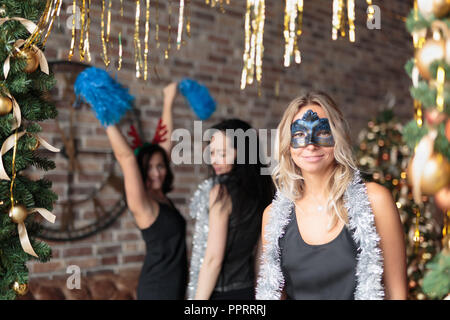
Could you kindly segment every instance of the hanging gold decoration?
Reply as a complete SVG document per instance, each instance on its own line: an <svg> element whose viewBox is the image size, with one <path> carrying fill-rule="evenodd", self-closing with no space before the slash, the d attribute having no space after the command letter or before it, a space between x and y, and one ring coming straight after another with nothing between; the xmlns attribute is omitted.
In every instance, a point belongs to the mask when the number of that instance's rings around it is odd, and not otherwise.
<svg viewBox="0 0 450 320"><path fill-rule="evenodd" d="M332 39L337 41L340 32L341 37L346 37L345 25L346 27L345 14L345 8L347 8L347 16L349 28L349 42L355 42L356 35L355 18L355 0L347 0L345 3L345 0L333 0L333 7L332 30ZM371 8L373 9L371 2L370 4ZM370 14L368 12L368 17ZM373 17L373 13L371 16Z"/></svg>
<svg viewBox="0 0 450 320"><path fill-rule="evenodd" d="M167 49L165 50L165 54L164 56L166 60L169 58L169 54L171 49L171 38L172 28L171 24L172 8L172 0L168 0L168 40Z"/></svg>
<svg viewBox="0 0 450 320"><path fill-rule="evenodd" d="M122 36L122 31L120 31L118 36L119 48L119 53L118 51L119 56L118 61L118 65L117 70L120 71L122 66L123 57L123 53ZM120 0L120 12L121 22L122 22L124 14L123 0Z"/></svg>
<svg viewBox="0 0 450 320"><path fill-rule="evenodd" d="M16 281L15 281L12 287L16 294L20 296L24 296L28 291L28 284L24 283L20 283Z"/></svg>
<svg viewBox="0 0 450 320"><path fill-rule="evenodd" d="M294 59L297 64L301 63L301 53L298 46L299 37L301 36L302 32L303 4L303 0L287 0L285 8L284 27L285 48L284 61L284 66L289 67L292 59Z"/></svg>
<svg viewBox="0 0 450 320"><path fill-rule="evenodd" d="M265 0L247 0L247 3L245 19L245 47L243 57L243 67L241 81L241 90L245 89L246 85L253 83L255 75L256 73L256 79L259 85L260 85L262 78L262 63L264 47L263 46L263 40L265 17Z"/></svg>
<svg viewBox="0 0 450 320"><path fill-rule="evenodd" d="M76 14L77 4L76 0L73 0L72 7L72 24L71 37L72 35L69 53L68 58L69 61L71 61L74 55L75 46L76 36Z"/></svg>
<svg viewBox="0 0 450 320"><path fill-rule="evenodd" d="M102 55L103 61L106 67L108 67L111 61L110 60L108 53L108 49L110 36L111 14L111 4L112 6L111 0L108 0L108 9L107 13L106 30L106 37L105 34L105 17L106 5L105 0L102 0L102 5L101 26L101 34L103 53Z"/></svg>
<svg viewBox="0 0 450 320"><path fill-rule="evenodd" d="M184 20L184 0L180 0L179 11L178 29L177 38L177 50L179 50L181 46L182 42L182 36Z"/></svg>
<svg viewBox="0 0 450 320"><path fill-rule="evenodd" d="M38 68L40 64L40 62L37 53L35 52L30 48L26 49L24 49L20 51L17 55L18 55L26 60L26 65L23 71L27 73L31 73L35 72Z"/></svg>
<svg viewBox="0 0 450 320"><path fill-rule="evenodd" d="M189 39L191 36L191 28L190 11L190 0L186 0L186 33Z"/></svg>
<svg viewBox="0 0 450 320"><path fill-rule="evenodd" d="M419 227L420 215L421 217L419 208L415 208L412 210L414 210L416 214L415 225L414 235L413 239L415 250L417 250L420 244L420 240L421 240Z"/></svg>
<svg viewBox="0 0 450 320"><path fill-rule="evenodd" d="M13 107L13 103L11 99L8 97L0 95L0 116L3 116L10 113Z"/></svg>
<svg viewBox="0 0 450 320"><path fill-rule="evenodd" d="M146 17L145 26L144 47L144 80L147 80L148 76L148 66L149 46L149 38L150 18L150 0L146 0Z"/></svg>
<svg viewBox="0 0 450 320"><path fill-rule="evenodd" d="M438 112L443 112L444 110L444 91L445 75L445 71L443 67L439 65L437 72L437 80L436 78L437 88L436 106Z"/></svg>
<svg viewBox="0 0 450 320"><path fill-rule="evenodd" d="M332 31L332 38L333 40L337 40L338 36L338 32L342 29L343 21L344 1L345 0L333 0L333 4Z"/></svg>
<svg viewBox="0 0 450 320"><path fill-rule="evenodd" d="M355 18L355 0L347 0L347 12L349 27L349 41L351 42L355 42L356 35Z"/></svg>
<svg viewBox="0 0 450 320"><path fill-rule="evenodd" d="M141 72L143 61L142 63L141 45L139 32L140 24L140 0L136 0L135 24L134 41L135 56L136 74L136 78L141 78Z"/></svg>
<svg viewBox="0 0 450 320"><path fill-rule="evenodd" d="M156 47L158 48L160 47L159 34L159 0L156 0L156 5L155 16L156 14L155 21L155 35Z"/></svg>
<svg viewBox="0 0 450 320"><path fill-rule="evenodd" d="M86 5L85 0L82 0L81 17L80 15L81 23L81 28L79 45L79 49L80 61L84 61L85 56L84 47L84 34L83 32L85 24L86 10Z"/></svg>

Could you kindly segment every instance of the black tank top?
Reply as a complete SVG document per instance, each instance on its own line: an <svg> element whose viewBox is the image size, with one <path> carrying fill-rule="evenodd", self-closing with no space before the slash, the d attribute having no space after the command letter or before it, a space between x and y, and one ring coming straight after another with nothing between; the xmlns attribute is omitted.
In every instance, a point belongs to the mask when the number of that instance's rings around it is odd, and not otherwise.
<svg viewBox="0 0 450 320"><path fill-rule="evenodd" d="M279 241L281 253L281 266L285 282L285 287L287 299L302 300L353 300L356 286L356 262L357 248L352 238L350 230L345 226L337 237L330 242L322 245L309 245L303 240L299 231L294 206L290 216L290 221L287 226L284 235Z"/></svg>
<svg viewBox="0 0 450 320"><path fill-rule="evenodd" d="M185 292L187 283L187 266L186 243L185 239L186 231L186 224L185 220L176 208L172 206L159 202L159 213L157 218L151 226L140 231L146 244L146 255L139 280L137 294L138 300L183 300L185 296Z"/></svg>
<svg viewBox="0 0 450 320"><path fill-rule="evenodd" d="M222 293L234 291L239 292L241 289L254 287L254 250L260 235L262 214L257 207L250 209L251 212L238 216L232 213L229 219L226 244L225 255L223 260L222 267L214 291L216 293ZM232 295L229 299L235 299Z"/></svg>

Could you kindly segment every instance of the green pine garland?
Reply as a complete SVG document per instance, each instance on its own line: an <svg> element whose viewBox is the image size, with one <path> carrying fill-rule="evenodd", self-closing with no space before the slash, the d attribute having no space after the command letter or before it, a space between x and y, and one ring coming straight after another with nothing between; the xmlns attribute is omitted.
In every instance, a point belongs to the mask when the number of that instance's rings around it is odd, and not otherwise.
<svg viewBox="0 0 450 320"><path fill-rule="evenodd" d="M46 100L44 94L52 89L55 84L55 80L52 74L47 75L38 70L30 74L25 73L23 69L27 63L23 59L17 58L10 58L10 70L7 80L0 73L0 94L4 94L4 88L15 98L21 108L22 124L19 130L38 134L43 129L35 122L56 118L57 110L53 104ZM9 219L8 212L11 206L10 195L10 181L0 180L0 201L4 201L0 208L0 299L16 299L16 293L11 286L15 283L28 283L28 273L26 262L35 258L24 252L19 240L16 224ZM37 139L31 135L25 135L18 141L15 166L17 173L14 195L17 202L29 208L40 207L51 211L58 196L51 190L52 183L45 179L34 181L20 173L32 166L44 170L52 170L55 166L54 162L41 156L38 151L33 151ZM0 7L7 14L1 17L21 17L38 23L47 1L39 0L0 0ZM13 45L17 39L27 39L29 34L22 24L16 21L7 21L0 28L0 67L13 50ZM32 214L25 221L30 241L41 262L49 261L51 257L51 249L46 243L36 240L41 228L34 218L36 214ZM0 117L0 141L1 145L12 134L11 127L12 113ZM12 149L3 156L3 163L7 174L11 176Z"/></svg>

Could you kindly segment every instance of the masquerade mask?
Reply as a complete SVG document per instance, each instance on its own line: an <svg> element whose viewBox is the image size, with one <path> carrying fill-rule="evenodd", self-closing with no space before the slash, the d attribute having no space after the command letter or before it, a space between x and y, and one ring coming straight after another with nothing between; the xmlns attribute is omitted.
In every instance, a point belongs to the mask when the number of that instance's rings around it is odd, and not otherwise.
<svg viewBox="0 0 450 320"><path fill-rule="evenodd" d="M311 111L313 110L309 110L303 115L302 119L295 120L291 125L291 147L294 148L306 147L307 145L312 144L325 147L330 147L334 146L334 141L328 119L326 118L319 118L316 112Z"/></svg>

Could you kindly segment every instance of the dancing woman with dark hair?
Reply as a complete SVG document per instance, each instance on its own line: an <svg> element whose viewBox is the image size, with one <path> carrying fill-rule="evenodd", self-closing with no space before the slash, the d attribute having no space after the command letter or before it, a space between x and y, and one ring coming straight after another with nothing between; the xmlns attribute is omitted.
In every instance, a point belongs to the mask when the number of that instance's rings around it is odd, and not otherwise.
<svg viewBox="0 0 450 320"><path fill-rule="evenodd" d="M253 141L246 134L252 129L248 123L237 119L232 119L221 122L211 128L216 130L211 139L210 148L212 174L210 178L203 182L195 193L190 206L191 213L196 219L190 271L190 281L188 287L188 299L212 300L231 299L250 300L254 299L255 274L255 253L260 233L262 214L265 207L270 203L274 193L274 187L269 175L261 175L261 170L265 167L261 161L259 151L259 144L256 132ZM244 138L244 144L239 140ZM253 164L251 159L256 159ZM233 135L229 135L230 129ZM243 145L242 150L238 147Z"/></svg>
<svg viewBox="0 0 450 320"><path fill-rule="evenodd" d="M172 106L177 90L177 83L172 83L164 89L164 104L162 116L162 123L166 128L168 138L158 143L146 144L134 151L116 126L108 126L106 131L116 158L123 172L126 196L128 207L132 213L146 243L146 255L139 280L137 291L138 299L184 299L187 280L187 263L185 237L186 227L185 220L166 195L172 189L173 176L169 163L171 147L170 136L173 128L172 117Z"/></svg>

